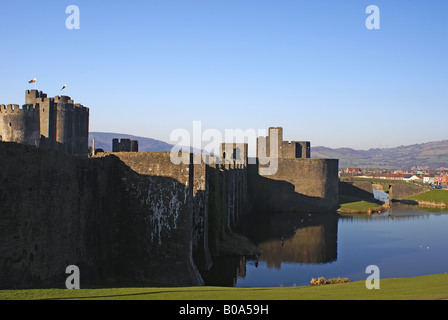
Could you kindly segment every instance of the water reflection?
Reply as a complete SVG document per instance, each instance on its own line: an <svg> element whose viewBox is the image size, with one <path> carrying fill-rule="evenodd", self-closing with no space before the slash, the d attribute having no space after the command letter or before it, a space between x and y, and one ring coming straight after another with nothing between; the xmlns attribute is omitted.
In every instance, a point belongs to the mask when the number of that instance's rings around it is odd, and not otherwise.
<svg viewBox="0 0 448 320"><path fill-rule="evenodd" d="M329 263L337 259L337 239L338 217L335 213L323 214L286 214L278 213L268 214L264 213L250 216L245 223L245 230L238 230L247 236L249 240L260 248L261 252L257 257L249 259L245 257L215 257L213 268L209 272L202 274L207 285L235 286L238 278L244 278L246 274L246 262L257 267L260 261L269 268L281 269L282 263L293 263L320 264Z"/></svg>
<svg viewBox="0 0 448 320"><path fill-rule="evenodd" d="M337 216L334 214L326 214L322 216L315 215L315 217L306 215L294 216L276 214L267 218L268 225L275 226L275 236L268 232L260 232L255 228L249 236L249 239L253 241L262 250L258 260L265 261L268 267L280 268L282 263L328 263L337 259Z"/></svg>
<svg viewBox="0 0 448 320"><path fill-rule="evenodd" d="M246 275L246 257L230 256L226 256L222 257L213 257L213 265L211 269L207 272L203 272L202 276L204 281L206 285L211 286L219 286L232 287L236 286L238 278L244 278Z"/></svg>
<svg viewBox="0 0 448 320"><path fill-rule="evenodd" d="M214 264L211 270L203 275L206 285L235 286L267 286L283 284L292 284L305 285L313 276L328 275L348 277L352 280L363 279L365 267L370 264L381 264L383 275L398 276L408 276L448 270L448 259L446 253L448 249L448 235L443 231L448 225L448 213L439 209L423 210L415 206L403 205L394 205L388 212L369 215L338 215L334 213L322 214L283 214L277 213L252 215L245 223L245 230L237 230L244 234L262 250L258 257L226 257L214 258ZM425 247L430 241L433 245L430 250L423 253L421 247ZM441 215L439 221L433 219ZM401 268L405 263L407 268ZM439 251L432 250L437 247Z"/></svg>

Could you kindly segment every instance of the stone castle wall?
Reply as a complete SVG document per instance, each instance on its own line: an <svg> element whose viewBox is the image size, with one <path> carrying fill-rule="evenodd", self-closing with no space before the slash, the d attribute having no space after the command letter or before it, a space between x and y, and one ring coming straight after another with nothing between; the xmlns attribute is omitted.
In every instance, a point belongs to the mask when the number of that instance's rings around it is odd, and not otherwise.
<svg viewBox="0 0 448 320"><path fill-rule="evenodd" d="M271 127L268 131L268 137L259 137L257 141L257 165L251 165L249 178L250 192L255 210L285 212L328 212L337 208L339 195L338 161L337 159L310 159L310 142L304 141L283 141L283 129L279 127ZM278 159L268 159L277 155Z"/></svg>
<svg viewBox="0 0 448 320"><path fill-rule="evenodd" d="M77 265L80 269L82 285L118 285L122 284L165 285L203 285L199 269L207 270L212 265L211 256L218 248L208 245L219 243L223 232L228 232L241 213L244 193L238 193L244 181L244 169L210 167L204 164L172 164L169 153L104 153L89 159L78 158L59 152L32 147L20 144L0 142L0 160L3 164L0 177L3 182L0 188L0 256L0 288L64 287L66 277L65 268L69 265ZM219 199L220 206L210 206L210 198Z"/></svg>
<svg viewBox="0 0 448 320"><path fill-rule="evenodd" d="M191 225L192 203L188 185L188 166L173 178L168 176L158 176L149 172L133 171L140 166L128 166L119 157L110 155L101 158L81 159L50 150L38 149L14 143L0 143L0 161L4 164L1 171L0 210L0 249L2 258L0 262L0 288L8 288L58 286L63 287L66 279L65 268L70 264L78 265L81 273L81 284L103 284L131 283L193 285L201 284L201 279L191 257ZM161 169L163 166L163 156L155 154ZM143 156L141 162L152 159Z"/></svg>
<svg viewBox="0 0 448 320"><path fill-rule="evenodd" d="M277 173L263 176L259 174L259 165L249 165L249 182L251 202L254 206L254 210L277 212L330 212L337 207L339 195L338 194L338 160L332 159L279 159Z"/></svg>

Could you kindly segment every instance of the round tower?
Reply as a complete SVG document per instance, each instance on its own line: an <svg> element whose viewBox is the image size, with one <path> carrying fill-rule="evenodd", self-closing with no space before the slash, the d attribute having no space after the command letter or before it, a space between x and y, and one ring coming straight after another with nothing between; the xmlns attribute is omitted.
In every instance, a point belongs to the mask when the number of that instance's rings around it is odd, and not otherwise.
<svg viewBox="0 0 448 320"><path fill-rule="evenodd" d="M74 153L77 155L84 156L88 154L88 146L89 124L89 109L79 104L75 104L75 109L77 114L75 126L76 138L75 148Z"/></svg>
<svg viewBox="0 0 448 320"><path fill-rule="evenodd" d="M0 135L2 141L14 142L38 146L40 142L40 130L39 105L24 104L20 109L19 105L13 104L6 105L0 105Z"/></svg>
<svg viewBox="0 0 448 320"><path fill-rule="evenodd" d="M61 102L59 101L56 105L56 139L57 149L66 153L73 154L73 130L74 110L73 105L68 103ZM56 96L55 101L56 101Z"/></svg>

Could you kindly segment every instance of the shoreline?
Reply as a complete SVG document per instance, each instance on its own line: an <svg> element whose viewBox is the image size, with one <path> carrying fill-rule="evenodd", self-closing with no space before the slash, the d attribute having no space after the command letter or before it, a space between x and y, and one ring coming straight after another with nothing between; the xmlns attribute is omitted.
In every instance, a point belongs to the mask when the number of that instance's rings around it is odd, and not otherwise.
<svg viewBox="0 0 448 320"><path fill-rule="evenodd" d="M386 211L390 209L390 207L389 203L384 203L384 204L376 206L377 207L372 207L364 209L352 209L348 206L344 208L342 207L338 208L337 211L338 214L366 214L381 213Z"/></svg>

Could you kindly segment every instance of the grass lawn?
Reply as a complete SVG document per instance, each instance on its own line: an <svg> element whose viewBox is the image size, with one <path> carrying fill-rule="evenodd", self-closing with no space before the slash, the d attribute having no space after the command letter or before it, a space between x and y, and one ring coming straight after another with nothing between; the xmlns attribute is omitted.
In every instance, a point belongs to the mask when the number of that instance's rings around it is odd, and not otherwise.
<svg viewBox="0 0 448 320"><path fill-rule="evenodd" d="M420 202L422 201L426 202L441 203L448 205L448 190L439 190L435 189L421 194L407 198L406 200L412 200Z"/></svg>
<svg viewBox="0 0 448 320"><path fill-rule="evenodd" d="M374 211L378 210L381 205L374 201L370 201L361 199L359 198L340 195L339 198L339 203L340 207L338 211L342 213L361 212L367 212L370 210Z"/></svg>
<svg viewBox="0 0 448 320"><path fill-rule="evenodd" d="M285 287L261 288L198 287L154 288L123 288L70 290L64 289L0 290L0 300L11 299L15 300L50 299L78 299L123 300L127 299L134 300L371 300L427 300L448 299L448 273L435 275L409 278L393 278L380 280L380 289L366 289L365 281L319 286Z"/></svg>

